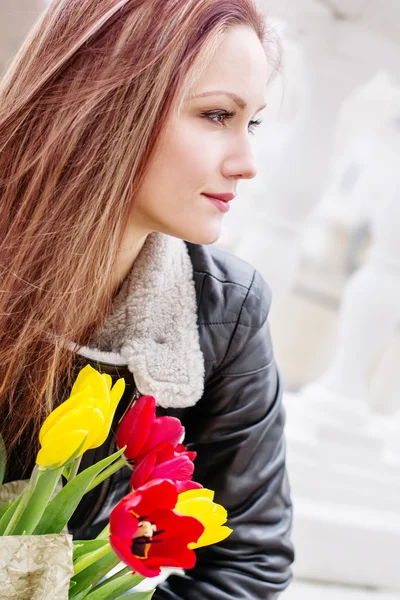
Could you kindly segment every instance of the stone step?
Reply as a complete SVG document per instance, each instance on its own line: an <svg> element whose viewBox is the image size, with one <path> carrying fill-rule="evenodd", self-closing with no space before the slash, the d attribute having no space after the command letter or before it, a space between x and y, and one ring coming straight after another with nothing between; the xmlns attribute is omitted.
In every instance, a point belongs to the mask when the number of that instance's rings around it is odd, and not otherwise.
<svg viewBox="0 0 400 600"><path fill-rule="evenodd" d="M383 512L389 510L396 514L400 521L399 500L399 488L388 489L381 486L367 485L363 485L358 482L348 481L344 481L339 478L331 478L327 476L324 478L319 478L311 473L294 471L288 466L291 486L293 493L312 500L316 502L330 502L333 504L348 504L350 508L363 507L376 511Z"/></svg>
<svg viewBox="0 0 400 600"><path fill-rule="evenodd" d="M399 594L379 589L370 590L364 587L352 587L306 581L297 579L293 581L291 585L280 596L280 600L399 600Z"/></svg>
<svg viewBox="0 0 400 600"><path fill-rule="evenodd" d="M288 460L296 467L303 464L306 465L307 469L320 470L322 473L327 472L351 477L383 484L388 483L400 483L400 466L378 460L373 461L369 460L369 456L360 457L358 452L350 452L349 450L344 454L338 451L336 447L328 449L318 447L313 443L305 444L296 440L287 439L287 454Z"/></svg>
<svg viewBox="0 0 400 600"><path fill-rule="evenodd" d="M322 581L338 582L345 585L368 586L396 590L399 596L400 590L399 558L400 554L400 521L398 513L377 511L346 505L339 506L332 503L315 502L309 501L294 493L295 516L293 530L293 539L296 550L296 560L294 564L294 572L297 577ZM327 600L322 594L321 599Z"/></svg>

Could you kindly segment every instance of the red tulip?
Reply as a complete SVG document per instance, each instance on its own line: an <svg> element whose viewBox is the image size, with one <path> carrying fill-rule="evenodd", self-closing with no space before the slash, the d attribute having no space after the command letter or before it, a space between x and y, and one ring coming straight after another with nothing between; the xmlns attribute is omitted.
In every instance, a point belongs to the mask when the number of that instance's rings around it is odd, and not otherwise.
<svg viewBox="0 0 400 600"><path fill-rule="evenodd" d="M199 484L191 481L194 469L193 461L197 452L188 452L184 445L180 444L175 447L170 443L165 443L145 456L135 467L131 480L131 487L135 490L147 482L154 479L168 479L174 482L178 493L192 489L197 489L203 487Z"/></svg>
<svg viewBox="0 0 400 600"><path fill-rule="evenodd" d="M179 419L167 416L163 417L156 417L156 402L154 397L150 396L141 396L127 412L119 425L116 438L118 448L126 446L125 455L127 459L135 462L136 464L148 454L165 443L170 443L176 446L179 442L184 432L184 428Z"/></svg>
<svg viewBox="0 0 400 600"><path fill-rule="evenodd" d="M124 497L116 506L110 514L110 543L114 551L120 559L138 573L146 577L154 577L160 574L160 567L177 567L185 569L193 568L196 561L196 556L193 550L188 550L188 544L196 543L204 531L204 525L194 517L179 515L173 511L177 503L178 495L176 488L172 482L165 480L157 480L149 483Z"/></svg>

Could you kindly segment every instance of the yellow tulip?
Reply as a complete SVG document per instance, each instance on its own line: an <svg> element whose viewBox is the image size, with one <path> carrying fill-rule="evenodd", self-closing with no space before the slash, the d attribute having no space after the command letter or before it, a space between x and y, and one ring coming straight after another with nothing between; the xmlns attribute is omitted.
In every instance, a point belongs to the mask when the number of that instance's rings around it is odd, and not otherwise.
<svg viewBox="0 0 400 600"><path fill-rule="evenodd" d="M203 488L190 490L179 494L178 501L174 510L180 514L193 517L199 520L205 528L204 532L197 542L188 545L189 550L217 543L225 539L232 533L232 529L222 525L227 521L227 510L222 506L213 502L214 496L214 491Z"/></svg>
<svg viewBox="0 0 400 600"><path fill-rule="evenodd" d="M53 411L44 422L39 433L39 439L41 446L36 461L40 469L57 468L65 464L79 449L78 456L82 455L86 450L99 447L107 439L115 411L125 389L125 379L119 379L112 387L112 377L106 374L101 374L88 364L80 371L71 391L70 397Z"/></svg>

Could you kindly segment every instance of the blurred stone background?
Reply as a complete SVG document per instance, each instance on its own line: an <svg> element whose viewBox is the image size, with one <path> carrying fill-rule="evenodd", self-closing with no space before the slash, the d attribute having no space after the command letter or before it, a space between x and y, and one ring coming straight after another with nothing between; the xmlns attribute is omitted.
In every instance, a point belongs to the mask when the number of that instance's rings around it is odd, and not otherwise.
<svg viewBox="0 0 400 600"><path fill-rule="evenodd" d="M44 5L43 0L1 0L0 5L0 68L4 69L4 67L17 50L31 27L34 21L43 9Z"/></svg>
<svg viewBox="0 0 400 600"><path fill-rule="evenodd" d="M363 600L400 598L400 384L397 374L400 357L399 319L400 305L400 215L398 163L400 152L400 0L257 0L268 16L271 39L281 39L282 63L270 86L263 124L253 140L259 168L257 179L244 183L228 217L219 245L256 265L270 285L274 294L270 320L277 360L284 381L287 416L288 465L295 504L294 538L297 550L294 584L282 595L287 600ZM0 69L12 58L31 25L45 5L45 0L0 0Z"/></svg>
<svg viewBox="0 0 400 600"><path fill-rule="evenodd" d="M400 552L400 386L397 375L400 358L399 324L400 316L400 178L398 166L400 143L400 3L369 0L259 0L269 19L272 38L275 32L282 42L282 65L271 86L262 129L253 141L260 171L256 179L242 184L241 200L230 210L220 245L254 264L271 286L274 298L270 318L276 356L284 380L287 423L288 464L295 509L293 535L297 552L295 566L296 583L284 595L288 600L298 598L400 598L399 556Z"/></svg>

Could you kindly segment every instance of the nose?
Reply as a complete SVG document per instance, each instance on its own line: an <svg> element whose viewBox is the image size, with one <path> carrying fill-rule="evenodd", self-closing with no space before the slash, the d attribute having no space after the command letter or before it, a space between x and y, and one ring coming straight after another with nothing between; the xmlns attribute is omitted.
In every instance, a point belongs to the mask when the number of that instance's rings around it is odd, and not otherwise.
<svg viewBox="0 0 400 600"><path fill-rule="evenodd" d="M251 179L255 177L257 173L257 168L253 151L249 140L244 140L241 138L240 142L236 144L236 148L230 148L230 152L223 162L222 173L227 178L247 179Z"/></svg>

